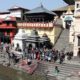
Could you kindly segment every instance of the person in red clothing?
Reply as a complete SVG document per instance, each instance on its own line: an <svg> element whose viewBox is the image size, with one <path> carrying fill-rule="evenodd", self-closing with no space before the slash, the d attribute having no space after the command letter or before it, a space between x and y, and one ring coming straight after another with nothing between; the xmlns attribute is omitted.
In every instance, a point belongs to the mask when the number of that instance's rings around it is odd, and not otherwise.
<svg viewBox="0 0 80 80"><path fill-rule="evenodd" d="M40 60L40 53L38 51L36 54L36 59L39 60Z"/></svg>
<svg viewBox="0 0 80 80"><path fill-rule="evenodd" d="M39 61L40 59L40 53L38 53L37 58Z"/></svg>

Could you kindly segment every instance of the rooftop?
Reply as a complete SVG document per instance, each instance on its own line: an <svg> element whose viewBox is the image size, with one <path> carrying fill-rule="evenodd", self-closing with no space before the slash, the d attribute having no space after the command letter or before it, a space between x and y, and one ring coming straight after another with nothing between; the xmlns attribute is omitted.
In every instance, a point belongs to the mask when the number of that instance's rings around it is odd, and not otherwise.
<svg viewBox="0 0 80 80"><path fill-rule="evenodd" d="M62 0L65 2L70 5L75 4L75 0Z"/></svg>
<svg viewBox="0 0 80 80"><path fill-rule="evenodd" d="M51 11L67 11L69 7L71 10L72 11L74 11L75 7L74 5L69 5L65 6Z"/></svg>
<svg viewBox="0 0 80 80"><path fill-rule="evenodd" d="M3 11L5 12L0 12L0 14L10 14L10 12L8 11Z"/></svg>
<svg viewBox="0 0 80 80"><path fill-rule="evenodd" d="M43 5L40 6L29 11L24 14L28 14L39 13L47 13L52 15L56 15L57 14L53 12L46 9L46 7L45 9Z"/></svg>
<svg viewBox="0 0 80 80"><path fill-rule="evenodd" d="M22 7L16 6L14 6L10 8L9 11L16 10L25 10L29 11L30 10Z"/></svg>

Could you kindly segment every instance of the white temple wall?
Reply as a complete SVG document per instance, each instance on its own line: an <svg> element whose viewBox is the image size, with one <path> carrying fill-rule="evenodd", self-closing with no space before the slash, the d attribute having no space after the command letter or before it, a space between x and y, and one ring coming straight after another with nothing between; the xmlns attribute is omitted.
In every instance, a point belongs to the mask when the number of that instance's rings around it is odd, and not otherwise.
<svg viewBox="0 0 80 80"><path fill-rule="evenodd" d="M75 56L77 56L78 48L78 39L77 35L75 35L74 46L74 51L73 49L74 55Z"/></svg>
<svg viewBox="0 0 80 80"><path fill-rule="evenodd" d="M78 48L79 48L78 43L78 35L80 35L80 18L76 18L75 21L74 29L75 33L74 38L75 38L74 43L74 56L77 56Z"/></svg>
<svg viewBox="0 0 80 80"><path fill-rule="evenodd" d="M74 40L75 30L74 28L75 24L75 19L73 17L73 20L71 24L69 36L69 42L70 44L74 44Z"/></svg>
<svg viewBox="0 0 80 80"><path fill-rule="evenodd" d="M21 11L19 10L15 11L11 11L10 13L10 16L17 17L21 17Z"/></svg>
<svg viewBox="0 0 80 80"><path fill-rule="evenodd" d="M15 11L11 11L10 14L0 14L0 18L4 18L3 19L9 16L16 17L20 17L21 19L21 14L23 13L19 10Z"/></svg>
<svg viewBox="0 0 80 80"><path fill-rule="evenodd" d="M14 44L13 50L14 49L18 46L17 45L18 43L21 50L23 50L23 45L22 40L20 40L16 39L12 41L12 44Z"/></svg>
<svg viewBox="0 0 80 80"><path fill-rule="evenodd" d="M69 43L73 44L74 40L74 30L72 25L70 28L69 39Z"/></svg>
<svg viewBox="0 0 80 80"><path fill-rule="evenodd" d="M74 15L78 14L77 11L79 8L80 10L80 1L75 1L75 8Z"/></svg>

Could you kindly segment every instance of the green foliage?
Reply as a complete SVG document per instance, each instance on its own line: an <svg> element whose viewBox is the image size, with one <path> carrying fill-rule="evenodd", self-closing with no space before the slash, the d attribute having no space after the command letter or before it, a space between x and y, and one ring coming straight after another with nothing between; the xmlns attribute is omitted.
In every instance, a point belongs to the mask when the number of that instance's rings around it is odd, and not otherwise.
<svg viewBox="0 0 80 80"><path fill-rule="evenodd" d="M65 2L70 5L74 4L75 2L75 0L62 0Z"/></svg>

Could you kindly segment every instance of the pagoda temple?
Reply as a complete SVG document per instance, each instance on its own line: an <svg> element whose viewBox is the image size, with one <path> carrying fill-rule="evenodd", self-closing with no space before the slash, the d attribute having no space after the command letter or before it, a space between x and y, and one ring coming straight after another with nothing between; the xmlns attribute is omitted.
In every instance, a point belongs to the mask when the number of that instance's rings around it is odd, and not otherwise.
<svg viewBox="0 0 80 80"><path fill-rule="evenodd" d="M13 39L15 34L16 34L17 29L16 22L15 18L13 17L8 16L5 20L2 20L1 18L0 23L0 42L9 43L11 43Z"/></svg>
<svg viewBox="0 0 80 80"><path fill-rule="evenodd" d="M24 19L24 15L23 15L26 11L30 11L29 10L18 6L13 6L13 7L9 9L9 10L4 12L0 12L0 42L9 43L11 43L13 39L15 34L16 34L17 30L17 27L16 22L20 20Z"/></svg>
<svg viewBox="0 0 80 80"><path fill-rule="evenodd" d="M25 29L25 31L29 37L33 29L34 30L35 29L38 33L39 36L42 37L44 33L45 34L50 38L50 39L53 44L54 44L60 33L62 29L62 20L61 19L57 19L56 21L55 17L57 16L56 13L50 11L43 7L45 6L42 5L29 11L25 12L24 16L25 16L24 20L18 21L17 24L18 29ZM58 22L60 23L57 23Z"/></svg>
<svg viewBox="0 0 80 80"><path fill-rule="evenodd" d="M42 34L44 35L41 37L39 36L37 30L33 29L31 32L31 35L27 37L26 41L25 39L26 47L30 48L34 47L32 48L41 48L45 47L49 49L53 48L52 47L50 41L50 40L46 34Z"/></svg>
<svg viewBox="0 0 80 80"><path fill-rule="evenodd" d="M26 46L30 48L31 47L35 48L39 48L39 46L40 40L39 42L40 36L39 37L38 33L35 29L31 31L31 35L27 37L29 38L26 39Z"/></svg>

